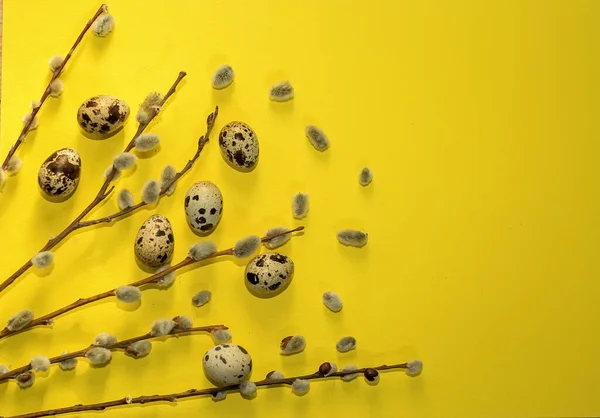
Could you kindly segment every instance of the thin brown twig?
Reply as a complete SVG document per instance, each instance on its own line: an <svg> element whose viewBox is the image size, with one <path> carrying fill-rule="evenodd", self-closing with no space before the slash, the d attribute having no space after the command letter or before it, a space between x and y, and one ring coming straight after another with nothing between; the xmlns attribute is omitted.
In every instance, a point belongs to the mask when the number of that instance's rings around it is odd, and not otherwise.
<svg viewBox="0 0 600 418"><path fill-rule="evenodd" d="M51 95L51 84L57 79L58 79L67 63L70 59L75 50L82 40L84 36L98 17L108 10L106 4L102 4L91 19L87 23L79 35L66 56L58 68L55 69L52 76L39 101L39 106L33 108L25 123L21 132L17 140L10 149L2 165L2 169L6 171L10 160L24 141L36 116L46 100Z"/></svg>
<svg viewBox="0 0 600 418"><path fill-rule="evenodd" d="M159 194L159 198L165 195L171 186L177 182L186 172L190 170L195 162L199 157L205 145L208 143L210 134L214 126L215 121L218 114L218 106L216 106L215 111L207 117L207 128L205 134L200 137L198 141L198 146L194 156L186 164L181 171L177 172L173 179L163 185ZM104 217L92 220L80 222L75 229L79 229L98 224L111 222L116 219L126 215L136 210L148 205L148 204L142 201L128 208L123 209L112 214Z"/></svg>
<svg viewBox="0 0 600 418"><path fill-rule="evenodd" d="M228 327L221 325L212 325L208 326L187 328L189 329L174 328L167 336L177 336L197 332L211 332L222 329L228 329ZM142 335L117 342L103 347L111 351L114 351L120 349L125 349L135 342L157 338L150 333L147 333ZM90 346L80 350L58 356L53 357L49 359L51 364L56 364L66 360L72 359L80 357L84 357L89 350L97 346L92 344ZM0 382L6 381L32 369L31 363L14 369L0 375Z"/></svg>
<svg viewBox="0 0 600 418"><path fill-rule="evenodd" d="M41 325L48 325L53 324L55 318L68 312L78 308L103 299L114 296L117 288L114 288L86 298L80 298L74 302L41 317L35 319L21 329L12 331L5 327L0 333L0 339L16 334L21 333ZM129 284L128 286L139 287L149 284L153 284L158 283L161 278L186 266L217 257L233 254L233 247L228 249L215 252L200 260L195 260L189 257L187 257L180 262L167 269L156 273L148 277ZM279 236L303 230L304 226L299 227L274 235L263 236L260 241L264 242Z"/></svg>
<svg viewBox="0 0 600 418"><path fill-rule="evenodd" d="M61 242L74 231L81 228L79 225L84 218L96 207L107 198L110 193L115 187L108 188L116 173L114 165L111 170L107 175L97 194L89 205L61 232L56 236L50 239L38 252L48 251L52 249ZM2 292L33 265L30 258L26 263L0 284L0 293ZM153 113L145 123L140 123L136 133L126 147L125 152L130 151L135 145L135 140L147 127L157 114ZM186 75L182 70L179 74L176 80L167 93L161 100L160 104L161 108L164 104L175 91L177 86Z"/></svg>
<svg viewBox="0 0 600 418"><path fill-rule="evenodd" d="M214 395L220 392L232 392L240 390L240 385L231 385L224 387L217 387L202 389L192 389L182 392L160 395L139 396L134 398L126 397L110 401L85 405L81 404L68 407L54 409L13 416L8 418L35 418L59 415L76 412L91 411L102 411L108 408L124 405L144 404L158 402L175 402L179 399L208 395ZM379 371L388 370L408 369L408 363L400 363L402 364L385 365L369 368L362 368L350 371L339 371L326 376L317 371L311 374L279 379L272 379L268 378L254 382L257 387L272 387L284 385L291 385L295 380L300 379L307 380L326 379L360 373L364 373L367 369L374 369Z"/></svg>

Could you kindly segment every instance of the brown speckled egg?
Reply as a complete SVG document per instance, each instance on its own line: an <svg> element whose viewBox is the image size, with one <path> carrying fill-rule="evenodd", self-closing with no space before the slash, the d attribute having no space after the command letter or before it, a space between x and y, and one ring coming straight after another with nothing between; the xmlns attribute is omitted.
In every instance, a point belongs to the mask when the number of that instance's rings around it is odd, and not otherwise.
<svg viewBox="0 0 600 418"><path fill-rule="evenodd" d="M221 218L223 209L223 197L219 188L211 182L207 181L202 181L191 186L185 197L184 206L188 223L195 232L203 234L208 234L214 231Z"/></svg>
<svg viewBox="0 0 600 418"><path fill-rule="evenodd" d="M135 254L140 262L150 267L159 267L164 265L169 262L173 254L174 248L174 238L171 224L165 216L156 214L148 218L141 227L136 237L134 246Z"/></svg>
<svg viewBox="0 0 600 418"><path fill-rule="evenodd" d="M77 114L77 120L79 125L88 136L93 139L107 139L116 133L123 125L130 113L130 109L126 102L114 97L105 95L99 95L91 98L83 102L79 108Z"/></svg>
<svg viewBox="0 0 600 418"><path fill-rule="evenodd" d="M244 171L250 171L256 166L259 155L259 145L257 136L251 128L247 124L237 121L233 121L224 126L221 131L219 137L219 143L223 157L234 167Z"/></svg>
<svg viewBox="0 0 600 418"><path fill-rule="evenodd" d="M64 148L55 152L48 157L41 166L38 173L38 184L45 195L52 199L64 200L70 197L75 191L79 183L81 167L81 160L77 150L70 148Z"/></svg>
<svg viewBox="0 0 600 418"><path fill-rule="evenodd" d="M220 344L208 350L205 354L203 360L203 367L205 374L213 384L219 387L241 383L242 381L247 380L252 370L252 359L248 352L241 346L233 344Z"/></svg>
<svg viewBox="0 0 600 418"><path fill-rule="evenodd" d="M258 296L267 297L275 296L285 290L292 280L294 271L294 264L290 257L275 252L260 254L253 258L248 264L245 271L246 284L249 290Z"/></svg>

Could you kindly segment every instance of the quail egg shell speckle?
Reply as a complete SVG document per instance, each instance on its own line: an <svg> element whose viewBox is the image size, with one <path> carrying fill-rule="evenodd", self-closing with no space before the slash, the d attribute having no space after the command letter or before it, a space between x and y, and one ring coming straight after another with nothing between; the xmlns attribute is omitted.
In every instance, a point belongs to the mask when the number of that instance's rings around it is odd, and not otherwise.
<svg viewBox="0 0 600 418"><path fill-rule="evenodd" d="M280 293L287 288L293 277L294 269L294 264L290 257L275 252L271 252L263 254L257 255L248 264L245 271L245 281L248 288L251 292L259 296L269 297Z"/></svg>
<svg viewBox="0 0 600 418"><path fill-rule="evenodd" d="M169 262L173 254L174 248L174 238L171 224L165 216L161 215L153 215L147 219L141 227L136 237L134 248L136 256L140 262L150 267L159 267Z"/></svg>
<svg viewBox="0 0 600 418"><path fill-rule="evenodd" d="M241 170L249 171L253 169L257 163L259 155L259 146L258 139L252 128L245 123L237 121L233 121L224 126L221 131L219 137L219 143L223 157L233 166Z"/></svg>
<svg viewBox="0 0 600 418"><path fill-rule="evenodd" d="M77 114L77 120L79 125L88 136L93 139L105 139L111 137L121 128L128 117L130 112L129 106L122 100L115 97L104 95L99 95L91 98L83 102L79 108Z"/></svg>
<svg viewBox="0 0 600 418"><path fill-rule="evenodd" d="M193 230L202 234L209 234L215 229L221 218L223 207L223 197L218 187L214 184L208 181L202 181L191 186L186 195L184 203L186 216L188 223Z"/></svg>
<svg viewBox="0 0 600 418"><path fill-rule="evenodd" d="M64 148L55 152L47 158L41 166L38 173L38 184L45 195L53 199L65 199L71 196L74 192L79 184L81 167L81 160L77 150L70 148Z"/></svg>
<svg viewBox="0 0 600 418"><path fill-rule="evenodd" d="M249 354L243 347L233 344L221 344L212 348L206 352L203 358L203 367L205 374L216 386L220 387L234 384L238 384L248 379L252 370L252 360Z"/></svg>

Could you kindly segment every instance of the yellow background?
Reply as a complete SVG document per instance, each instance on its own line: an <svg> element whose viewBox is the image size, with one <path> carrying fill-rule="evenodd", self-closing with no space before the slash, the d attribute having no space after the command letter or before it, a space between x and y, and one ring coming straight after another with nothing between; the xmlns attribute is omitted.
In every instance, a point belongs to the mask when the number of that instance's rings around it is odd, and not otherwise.
<svg viewBox="0 0 600 418"><path fill-rule="evenodd" d="M200 1L117 0L109 3L117 28L106 40L87 35L64 73L65 93L43 106L40 125L19 153L24 159L23 172L8 181L0 197L1 279L7 277L86 206L101 184L103 171L137 129L132 116L123 132L106 141L92 141L80 135L75 116L80 102L95 94L111 94L128 101L134 113L144 96L153 89L165 92L182 69L189 75L150 131L162 136L162 150L151 159L139 160L136 172L118 183L139 195L140 186L170 162L180 169L192 154L208 113L217 103L221 110L215 132L232 119L246 121L256 130L262 151L258 168L250 174L233 171L221 157L215 136L189 174L180 182L175 195L112 226L74 234L57 250L53 272L45 278L32 271L0 297L0 319L26 307L42 314L85 296L145 277L134 261L132 246L138 227L154 212L170 218L176 234L175 261L185 257L188 246L198 240L186 224L183 207L184 192L196 181L211 180L222 189L225 206L223 220L211 237L223 249L247 234L261 234L270 226L304 224L308 229L280 251L294 258L297 273L289 289L272 300L255 299L243 285L243 265L227 258L181 274L169 291L145 290L140 308L128 313L110 299L57 319L54 329L41 328L0 342L0 363L24 364L33 356L83 348L98 332L109 331L123 339L146 332L154 319L188 313L199 324L227 323L235 340L253 354L255 380L274 368L289 375L313 371L322 361L374 365L422 358L425 372L414 380L401 373L384 374L378 387L335 381L314 383L307 397L292 396L287 388L262 390L253 402L232 393L224 403L201 398L168 405L122 408L105 412L108 417L210 416L353 417L578 416L600 414L600 328L598 152L600 1L412 1L382 0L369 2L252 0ZM63 373L55 366L29 390L19 390L14 382L0 384L0 415L143 394L165 393L208 386L201 369L201 355L213 344L208 336L196 335L155 343L151 356L135 361L117 352L108 368L92 369L82 360L75 372ZM14 143L31 100L38 98L50 76L46 63L52 54L65 54L83 25L100 4L92 1L5 1L1 155ZM80 151L84 168L78 193L64 204L49 203L39 195L36 179L38 167L51 152L68 145ZM371 239L364 249L343 248L336 242L335 231L347 227L367 230ZM321 154L312 149L302 131L307 123L320 125L332 140L331 149ZM309 345L304 353L283 359L277 352L280 339L291 334L305 334ZM219 93L210 87L211 72L225 62L237 71L234 85ZM297 90L295 100L278 105L267 100L270 85L288 78ZM309 217L300 223L291 218L290 198L300 190L312 195ZM321 303L321 292L332 289L341 295L346 305L340 314L329 313ZM356 335L358 349L343 356L335 351L335 342L344 335ZM192 308L190 298L202 288L213 291L213 299L205 308ZM362 166L372 167L375 181L365 189L356 179ZM113 196L94 216L112 213L117 207Z"/></svg>

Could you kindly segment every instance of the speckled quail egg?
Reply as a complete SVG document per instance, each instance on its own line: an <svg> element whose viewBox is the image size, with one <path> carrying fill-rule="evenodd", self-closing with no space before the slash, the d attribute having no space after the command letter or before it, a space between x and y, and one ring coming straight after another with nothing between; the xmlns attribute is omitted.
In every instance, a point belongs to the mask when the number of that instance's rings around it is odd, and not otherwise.
<svg viewBox="0 0 600 418"><path fill-rule="evenodd" d="M159 267L169 262L173 254L174 248L174 237L171 224L165 216L156 214L149 217L142 225L136 237L134 246L135 254L140 262L150 267Z"/></svg>
<svg viewBox="0 0 600 418"><path fill-rule="evenodd" d="M79 125L83 130L87 136L93 139L106 139L112 136L121 128L128 117L130 112L129 106L122 100L112 96L100 95L91 98L83 102L79 108L77 114L77 120Z"/></svg>
<svg viewBox="0 0 600 418"><path fill-rule="evenodd" d="M38 174L38 185L46 196L52 200L65 200L71 196L75 191L79 183L81 167L81 160L77 150L70 148L62 148L49 156L40 167Z"/></svg>
<svg viewBox="0 0 600 418"><path fill-rule="evenodd" d="M259 146L258 139L252 128L245 123L237 121L233 121L224 126L221 131L219 137L219 143L223 157L235 168L245 171L250 171L256 166L259 155Z"/></svg>
<svg viewBox="0 0 600 418"><path fill-rule="evenodd" d="M252 359L246 350L241 346L233 344L221 344L212 348L205 353L203 360L203 365L204 373L212 383L219 387L240 383L248 379L252 370Z"/></svg>
<svg viewBox="0 0 600 418"><path fill-rule="evenodd" d="M250 261L246 267L245 272L245 281L248 288L251 292L258 296L265 297L275 296L285 290L292 280L294 271L294 264L290 257L274 252L268 252L270 253L259 254Z"/></svg>
<svg viewBox="0 0 600 418"><path fill-rule="evenodd" d="M215 229L221 218L223 207L223 197L218 187L214 184L208 181L202 181L191 186L186 195L184 203L185 212L188 223L194 231L203 234L209 234Z"/></svg>

